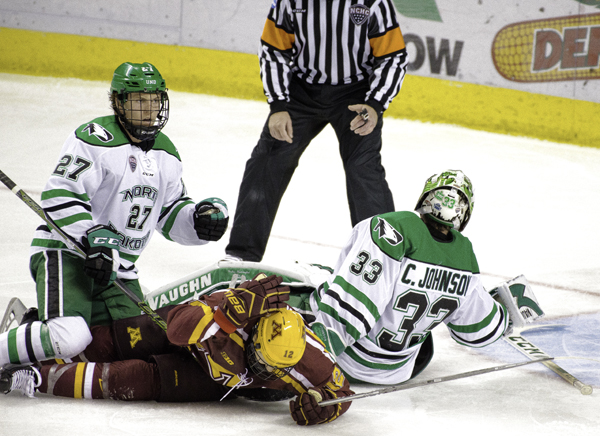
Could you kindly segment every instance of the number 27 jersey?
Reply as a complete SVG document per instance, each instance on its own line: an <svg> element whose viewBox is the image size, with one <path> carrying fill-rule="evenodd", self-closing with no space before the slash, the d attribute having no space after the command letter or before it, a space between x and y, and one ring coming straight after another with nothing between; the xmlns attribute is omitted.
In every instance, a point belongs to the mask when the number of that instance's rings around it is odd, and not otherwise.
<svg viewBox="0 0 600 436"><path fill-rule="evenodd" d="M179 153L168 137L162 132L157 136L153 148L146 152L132 144L119 125L116 116L99 117L80 126L67 139L63 146L59 160L42 193L41 206L61 229L79 242L90 228L97 224L110 225L121 238L120 247L121 267L119 271L119 279L137 279L135 263L157 229L165 238L186 245L201 245L207 242L198 238L193 226L194 203L188 196L182 180L183 170ZM36 231L32 243L31 254L47 250L63 250L67 248L60 236L43 224Z"/></svg>

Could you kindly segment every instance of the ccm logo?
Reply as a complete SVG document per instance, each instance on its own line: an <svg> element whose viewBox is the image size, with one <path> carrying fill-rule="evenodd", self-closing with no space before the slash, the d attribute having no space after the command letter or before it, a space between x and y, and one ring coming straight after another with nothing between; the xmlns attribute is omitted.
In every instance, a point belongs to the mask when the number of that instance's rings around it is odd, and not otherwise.
<svg viewBox="0 0 600 436"><path fill-rule="evenodd" d="M99 237L95 237L94 240L94 244L101 245L117 245L117 247L120 243L120 239L115 238Z"/></svg>

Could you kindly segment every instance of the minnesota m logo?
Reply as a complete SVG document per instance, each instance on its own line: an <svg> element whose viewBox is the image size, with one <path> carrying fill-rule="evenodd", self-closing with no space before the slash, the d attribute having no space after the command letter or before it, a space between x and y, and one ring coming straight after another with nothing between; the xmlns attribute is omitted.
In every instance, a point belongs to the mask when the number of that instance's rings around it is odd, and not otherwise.
<svg viewBox="0 0 600 436"><path fill-rule="evenodd" d="M280 323L278 323L274 320L273 319L272 325L271 340L278 336L282 336L282 324Z"/></svg>
<svg viewBox="0 0 600 436"><path fill-rule="evenodd" d="M134 328L128 327L127 330L131 338L130 343L132 350L138 342L143 340L142 339L141 332L139 327L134 329Z"/></svg>

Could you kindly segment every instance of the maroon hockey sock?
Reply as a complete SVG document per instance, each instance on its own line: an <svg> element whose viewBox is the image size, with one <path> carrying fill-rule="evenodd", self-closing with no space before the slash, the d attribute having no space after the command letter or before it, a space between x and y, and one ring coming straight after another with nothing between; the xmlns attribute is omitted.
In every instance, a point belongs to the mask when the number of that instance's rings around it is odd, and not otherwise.
<svg viewBox="0 0 600 436"><path fill-rule="evenodd" d="M43 380L39 390L41 392L64 397L94 399L112 399L128 401L156 400L159 396L160 382L156 365L139 360L129 360L112 363L75 363L48 365L42 367L41 372Z"/></svg>

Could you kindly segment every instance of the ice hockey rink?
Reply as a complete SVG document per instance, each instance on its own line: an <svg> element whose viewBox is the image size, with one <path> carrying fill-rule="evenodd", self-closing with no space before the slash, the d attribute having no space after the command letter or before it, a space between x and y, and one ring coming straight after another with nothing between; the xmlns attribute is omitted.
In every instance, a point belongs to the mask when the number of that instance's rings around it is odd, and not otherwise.
<svg viewBox="0 0 600 436"><path fill-rule="evenodd" d="M599 218L600 150L469 130L458 127L385 118L383 161L398 210L412 210L427 177L444 169L461 169L471 178L475 189L474 215L465 232L474 245L484 281L489 290L500 282L522 274L529 280L546 315L539 323L547 326L522 333L528 340L559 360L555 362L595 389L593 395L583 395L540 363L518 368L357 400L343 417L328 425L309 428L298 428L289 415L287 402L260 403L239 399L223 403L175 404L66 399L39 394L31 400L16 392L0 397L0 436L53 435L287 435L504 435L598 435L600 430L600 245ZM4 105L0 129L0 168L36 201L55 166L64 140L77 126L110 112L107 95L109 83L0 74ZM177 146L184 165L184 179L190 195L197 201L213 195L226 200L233 215L244 165L260 134L268 109L266 103L170 91L171 117L164 131ZM263 263L283 267L296 261L333 265L351 230L343 174L334 133L329 127L308 147L281 205ZM0 317L11 297L18 296L29 306L35 305L34 285L28 271L29 243L40 219L5 187L0 185ZM149 292L223 258L229 232L221 241L201 247L181 247L156 235L138 263L141 283ZM434 330L435 354L431 365L415 380L425 380L528 359L502 340L484 349L469 349L453 342L443 325ZM365 392L379 387L359 384L354 391Z"/></svg>

